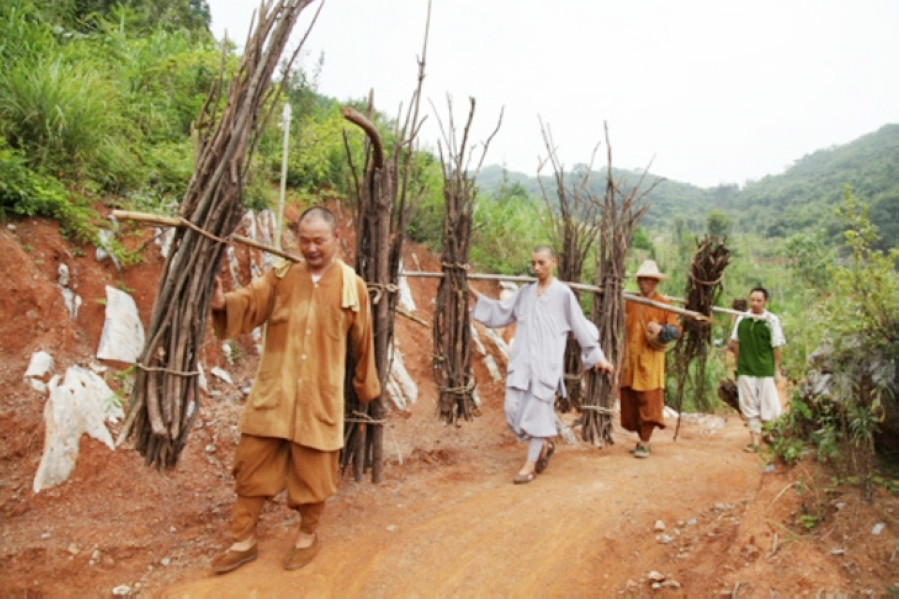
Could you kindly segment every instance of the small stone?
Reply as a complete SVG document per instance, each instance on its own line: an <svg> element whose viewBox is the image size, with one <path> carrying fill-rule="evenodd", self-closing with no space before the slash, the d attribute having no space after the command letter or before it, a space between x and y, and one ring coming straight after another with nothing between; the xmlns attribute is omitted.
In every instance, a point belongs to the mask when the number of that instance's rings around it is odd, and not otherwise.
<svg viewBox="0 0 899 599"><path fill-rule="evenodd" d="M647 574L647 579L653 582L660 582L664 581L667 577L659 572L654 570Z"/></svg>
<svg viewBox="0 0 899 599"><path fill-rule="evenodd" d="M664 533L662 533L656 536L656 540L660 543L665 544L670 544L674 539L674 538Z"/></svg>
<svg viewBox="0 0 899 599"><path fill-rule="evenodd" d="M659 532L663 532L666 528L666 527L665 523L661 520L657 520L654 525L654 531Z"/></svg>
<svg viewBox="0 0 899 599"><path fill-rule="evenodd" d="M123 584L119 585L112 589L112 595L119 597L123 597L127 596L131 594L131 588L127 585Z"/></svg>
<svg viewBox="0 0 899 599"><path fill-rule="evenodd" d="M398 529L397 525L393 524L389 525L386 528L388 532L394 532Z"/></svg>
<svg viewBox="0 0 899 599"><path fill-rule="evenodd" d="M831 552L832 555L843 555L845 554L845 550L841 548L834 548Z"/></svg>
<svg viewBox="0 0 899 599"><path fill-rule="evenodd" d="M16 231L17 229L16 225L12 223L8 223L7 225L7 229L12 232Z"/></svg>
<svg viewBox="0 0 899 599"><path fill-rule="evenodd" d="M74 556L79 554L80 550L79 547L74 543L72 543L68 546L67 550L70 554Z"/></svg>
<svg viewBox="0 0 899 599"><path fill-rule="evenodd" d="M205 449L206 453L214 453L216 450L216 446L213 444L206 444Z"/></svg>
<svg viewBox="0 0 899 599"><path fill-rule="evenodd" d="M657 582L653 582L650 587L654 590L658 590L662 587L661 583Z"/></svg>
<svg viewBox="0 0 899 599"><path fill-rule="evenodd" d="M666 588L679 589L681 586L679 582L674 579L669 578L661 582L661 587Z"/></svg>
<svg viewBox="0 0 899 599"><path fill-rule="evenodd" d="M51 537L51 533L49 532L46 532L42 533L40 538L43 540L49 539Z"/></svg>
<svg viewBox="0 0 899 599"><path fill-rule="evenodd" d="M872 529L871 534L876 536L880 534L884 529L886 525L885 524L884 522L877 522Z"/></svg>
<svg viewBox="0 0 899 599"><path fill-rule="evenodd" d="M160 564L165 567L169 566L171 562L171 560L169 557L165 557L160 560Z"/></svg>

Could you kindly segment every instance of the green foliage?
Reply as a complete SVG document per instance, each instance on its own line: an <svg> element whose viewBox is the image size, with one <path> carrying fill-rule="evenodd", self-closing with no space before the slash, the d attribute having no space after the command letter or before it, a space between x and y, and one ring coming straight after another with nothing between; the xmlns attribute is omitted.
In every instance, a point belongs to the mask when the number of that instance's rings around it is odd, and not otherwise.
<svg viewBox="0 0 899 599"><path fill-rule="evenodd" d="M643 227L638 226L634 229L634 233L632 237L630 247L637 250L645 250L650 258L655 258L655 248L646 231Z"/></svg>
<svg viewBox="0 0 899 599"><path fill-rule="evenodd" d="M101 178L105 172L110 179L128 179L133 161L126 151L121 131L124 126L116 117L118 113L118 101L113 85L89 64L69 60L63 53L50 53L31 61L20 60L7 65L0 76L0 128L12 147L25 150L33 167L55 172L71 174L84 170L92 177Z"/></svg>
<svg viewBox="0 0 899 599"><path fill-rule="evenodd" d="M513 195L494 199L479 199L475 206L470 261L481 271L494 273L519 275L529 272L530 251L538 245L547 243L550 234L540 225L546 221L546 204L535 199Z"/></svg>
<svg viewBox="0 0 899 599"><path fill-rule="evenodd" d="M878 215L897 214L899 210L899 196L896 178L896 165L899 158L899 124L885 126L846 145L817 151L800 159L782 175L766 177L758 182L748 184L737 197L722 207L735 215L739 220L741 228L773 236L784 237L808 228L824 229L837 241L841 228L840 221L834 214L832 209L840 206L842 186L847 184L857 193L877 201ZM882 237L874 247L884 251L889 249L888 240L893 238ZM898 219L877 221L895 223ZM894 232L898 225L892 224Z"/></svg>
<svg viewBox="0 0 899 599"><path fill-rule="evenodd" d="M808 291L816 295L827 290L830 280L830 275L829 271L833 266L836 254L834 247L830 245L823 230L805 231L795 234L787 239L781 254L788 260L788 265L797 275Z"/></svg>
<svg viewBox="0 0 899 599"><path fill-rule="evenodd" d="M140 32L158 29L169 30L185 29L197 35L210 36L211 13L206 0L56 0L47 3L43 11L48 18L72 28L88 33L102 27L104 21L108 19L120 23L121 27Z"/></svg>
<svg viewBox="0 0 899 599"><path fill-rule="evenodd" d="M109 5L99 12L91 12L91 27L79 29L86 3L54 3L39 10L33 1L19 0L0 8L0 30L9 33L0 48L0 56L7 67L0 75L0 132L12 148L24 151L30 167L76 181L81 187L123 192L147 185L152 191L141 195L157 195L178 200L192 171L190 127L219 68L220 56L208 35L193 36L177 28L149 30L127 28L126 20ZM133 6L160 17L181 0L163 3L131 2Z"/></svg>
<svg viewBox="0 0 899 599"><path fill-rule="evenodd" d="M65 234L71 235L81 242L93 240L96 231L91 222L91 214L84 201L76 197L71 198L60 181L54 177L41 174L30 169L23 152L9 148L0 137L0 220L6 220L15 216L19 217L42 216L52 218L59 221Z"/></svg>
<svg viewBox="0 0 899 599"><path fill-rule="evenodd" d="M439 162L428 155L431 159L424 162L417 171L419 180L418 184L423 187L424 193L416 205L412 207L407 227L408 240L426 244L432 251L441 252L443 245L443 221L445 210L443 194L443 179L442 168Z"/></svg>
<svg viewBox="0 0 899 599"><path fill-rule="evenodd" d="M729 234L732 224L730 220L725 213L715 208L708 213L706 221L706 231L708 235L723 238Z"/></svg>
<svg viewBox="0 0 899 599"><path fill-rule="evenodd" d="M776 424L773 448L785 460L794 460L796 441L809 441L816 449L819 457L859 478L869 493L874 467L874 439L887 402L896 402L889 387L895 375L899 352L899 280L893 266L899 254L899 247L887 253L875 249L878 240L877 231L868 218L865 204L856 200L847 187L840 215L846 224L845 237L848 256L842 263L831 263L828 267L829 282L827 292L817 304L802 313L811 326L825 332L825 339L830 348L825 363L817 364L831 374L830 393L808 393L802 398L794 398L791 411Z"/></svg>

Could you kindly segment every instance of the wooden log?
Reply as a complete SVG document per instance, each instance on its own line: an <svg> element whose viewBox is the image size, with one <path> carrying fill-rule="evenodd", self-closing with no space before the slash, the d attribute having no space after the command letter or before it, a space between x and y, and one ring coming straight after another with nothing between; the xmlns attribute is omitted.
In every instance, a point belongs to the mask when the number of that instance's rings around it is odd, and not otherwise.
<svg viewBox="0 0 899 599"><path fill-rule="evenodd" d="M709 321L709 317L701 313L654 301L635 294L624 292L623 296L625 300L648 305L703 321ZM466 277L471 280L483 280L508 281L529 283L537 280L533 277L514 275L474 274L469 273ZM439 278L443 278L443 273L439 272L415 271L402 271L400 276ZM598 293L602 293L602 288L592 285L561 281L573 289ZM744 313L735 312L739 315Z"/></svg>

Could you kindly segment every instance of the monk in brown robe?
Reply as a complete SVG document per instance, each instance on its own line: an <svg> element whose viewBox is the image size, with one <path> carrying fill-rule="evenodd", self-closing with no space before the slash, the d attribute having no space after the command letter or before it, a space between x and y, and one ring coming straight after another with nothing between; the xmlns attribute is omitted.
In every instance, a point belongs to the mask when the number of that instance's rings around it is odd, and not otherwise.
<svg viewBox="0 0 899 599"><path fill-rule="evenodd" d="M304 261L274 267L240 290L225 295L218 277L211 305L215 332L221 338L235 337L267 323L264 350L253 385L240 419L241 437L235 454L233 471L237 496L230 531L233 544L211 561L214 573L229 572L257 558L256 522L266 501L287 488L287 505L301 513L301 522L296 539L282 564L289 571L303 566L315 556L320 546L315 530L327 498L336 493L339 452L344 440L344 383L349 339L356 361L352 385L361 401L369 401L381 393L374 356L371 311L365 282L337 257L339 233L334 215L325 208L313 207L302 214L298 222L299 244Z"/></svg>
<svg viewBox="0 0 899 599"><path fill-rule="evenodd" d="M658 308L634 302L625 302L626 351L620 392L620 414L622 428L638 433L639 440L632 452L636 458L648 458L650 454L649 442L655 428L665 428L663 415L665 378L665 354L663 349L651 346L646 336L654 337L664 344L679 337L681 331L675 313ZM660 303L671 304L656 291L657 284L668 277L659 271L654 260L645 260L638 269L636 276L641 296Z"/></svg>

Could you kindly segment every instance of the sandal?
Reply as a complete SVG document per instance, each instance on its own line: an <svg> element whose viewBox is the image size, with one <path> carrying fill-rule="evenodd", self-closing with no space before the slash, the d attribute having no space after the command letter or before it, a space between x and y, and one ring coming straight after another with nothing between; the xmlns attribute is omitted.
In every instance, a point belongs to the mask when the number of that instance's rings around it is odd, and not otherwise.
<svg viewBox="0 0 899 599"><path fill-rule="evenodd" d="M548 445L546 449L544 454L540 457L536 463L536 472L541 473L548 467L550 459L554 452L555 448L553 441L547 441Z"/></svg>
<svg viewBox="0 0 899 599"><path fill-rule="evenodd" d="M519 473L514 477L513 482L515 484L524 484L528 483L532 481L536 478L536 474L532 472L532 473L523 474Z"/></svg>

